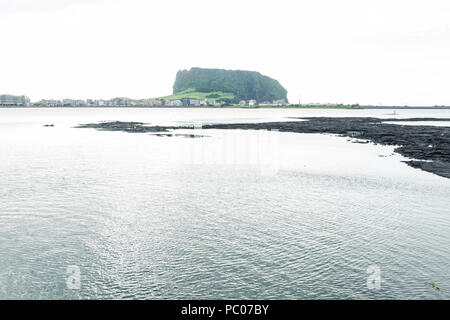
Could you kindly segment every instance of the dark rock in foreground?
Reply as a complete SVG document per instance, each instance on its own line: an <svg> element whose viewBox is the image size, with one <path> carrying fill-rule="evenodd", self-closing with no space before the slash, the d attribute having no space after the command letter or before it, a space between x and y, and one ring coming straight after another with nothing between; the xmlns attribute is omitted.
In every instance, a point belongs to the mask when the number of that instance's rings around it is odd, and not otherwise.
<svg viewBox="0 0 450 320"><path fill-rule="evenodd" d="M168 128L164 127L156 126L147 126L141 122L125 122L116 121L112 122L104 122L80 125L75 128L92 128L103 131L119 131L133 133L159 132L169 132Z"/></svg>
<svg viewBox="0 0 450 320"><path fill-rule="evenodd" d="M281 132L314 133L336 134L342 136L356 138L355 142L371 141L377 144L397 146L395 152L413 160L404 161L410 166L434 173L443 177L450 178L450 127L401 125L396 124L382 123L386 121L450 121L450 119L424 118L396 119L362 118L357 117L351 118L312 117L310 118L300 118L307 121L276 122L266 123L216 124L203 125L202 129L236 129L259 130L276 130ZM193 127L174 127L146 126L142 123L136 122L106 122L102 123L82 125L78 128L95 128L100 130L132 132L165 132L175 129L185 129Z"/></svg>

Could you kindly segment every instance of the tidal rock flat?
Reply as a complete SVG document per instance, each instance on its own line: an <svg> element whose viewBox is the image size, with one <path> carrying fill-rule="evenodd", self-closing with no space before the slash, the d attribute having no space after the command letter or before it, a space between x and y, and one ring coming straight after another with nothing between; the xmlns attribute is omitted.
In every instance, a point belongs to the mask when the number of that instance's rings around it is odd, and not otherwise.
<svg viewBox="0 0 450 320"><path fill-rule="evenodd" d="M403 125L383 123L387 121L403 122L428 121L450 121L450 119L432 118L387 119L354 117L350 118L318 117L300 118L307 121L299 121L256 123L212 124L203 125L202 129L230 129L253 130L276 130L280 132L310 133L333 134L354 138L353 142L372 142L376 144L397 146L394 151L410 159L404 162L412 167L433 173L443 177L450 178L450 127L411 125ZM159 126L151 126L138 122L118 122L106 122L81 125L77 128L92 128L109 131L121 131L133 133L158 132L166 132L177 129L192 129L192 127L184 126L179 127Z"/></svg>
<svg viewBox="0 0 450 320"><path fill-rule="evenodd" d="M92 128L103 131L119 131L131 133L137 133L158 132L169 132L169 128L165 127L155 126L146 126L146 124L141 122L127 122L115 121L113 122L104 122L85 124L78 125L76 128Z"/></svg>

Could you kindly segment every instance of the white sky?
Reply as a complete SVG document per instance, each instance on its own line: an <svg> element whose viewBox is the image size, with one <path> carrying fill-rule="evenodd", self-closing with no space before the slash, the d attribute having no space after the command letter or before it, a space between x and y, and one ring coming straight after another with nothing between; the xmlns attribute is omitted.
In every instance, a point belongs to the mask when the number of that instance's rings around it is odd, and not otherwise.
<svg viewBox="0 0 450 320"><path fill-rule="evenodd" d="M155 97L170 94L177 70L198 67L253 70L277 79L288 91L288 99L297 103L301 92L303 102L334 102L367 104L450 105L450 0L339 0L272 1L228 0L224 1L204 0L167 0L161 1L129 0L0 0L0 93L26 94L34 101L44 98L111 98L117 96L126 96L134 98Z"/></svg>

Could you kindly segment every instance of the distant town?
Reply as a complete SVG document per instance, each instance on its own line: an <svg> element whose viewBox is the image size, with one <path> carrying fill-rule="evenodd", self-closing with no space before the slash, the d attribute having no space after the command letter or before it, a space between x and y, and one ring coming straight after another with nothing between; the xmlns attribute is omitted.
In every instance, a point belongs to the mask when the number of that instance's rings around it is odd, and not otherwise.
<svg viewBox="0 0 450 320"><path fill-rule="evenodd" d="M259 102L255 100L242 100L235 104L225 101L210 99L202 99L204 100L189 98L173 99L157 98L143 99L115 98L107 100L103 99L98 100L94 99L89 99L85 100L75 99L49 100L45 99L35 102L31 102L27 96L23 95L19 96L15 95L4 94L0 96L0 107L209 107L233 106L238 107L242 106L265 107L291 107L314 108L354 108L377 109L387 109L391 108L402 109L420 109L424 108L445 109L450 109L450 106L440 105L419 106L369 105L330 103L311 103L303 104L299 103L291 104L284 99L272 101Z"/></svg>
<svg viewBox="0 0 450 320"><path fill-rule="evenodd" d="M7 95L0 95L0 106L12 106L25 107L29 106L54 107L122 107L145 106L152 106L156 107L161 106L175 107L202 106L216 106L231 105L228 102L211 99L204 99L202 100L189 98L173 99L156 98L146 99L115 98L107 100L102 99L98 100L93 99L81 100L77 99L47 100L46 99L35 102L31 102L27 96L21 95L23 96ZM252 106L261 105L261 106L268 105L282 106L288 104L283 98L282 100L270 101L266 101L259 103L255 100L242 100L237 104L232 105L248 105Z"/></svg>

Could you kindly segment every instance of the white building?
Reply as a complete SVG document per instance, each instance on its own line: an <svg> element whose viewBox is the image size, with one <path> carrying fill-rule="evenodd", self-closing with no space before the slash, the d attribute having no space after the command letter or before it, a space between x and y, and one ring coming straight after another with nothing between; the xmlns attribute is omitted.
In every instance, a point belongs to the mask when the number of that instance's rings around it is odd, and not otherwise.
<svg viewBox="0 0 450 320"><path fill-rule="evenodd" d="M189 103L191 107L192 106L200 106L200 100L194 99L190 99Z"/></svg>
<svg viewBox="0 0 450 320"><path fill-rule="evenodd" d="M0 105L11 106L28 106L30 103L30 99L26 96L17 96L11 95L5 94L7 95L0 95Z"/></svg>
<svg viewBox="0 0 450 320"><path fill-rule="evenodd" d="M184 106L183 105L183 104L181 100L168 100L166 103L167 106L178 107Z"/></svg>

